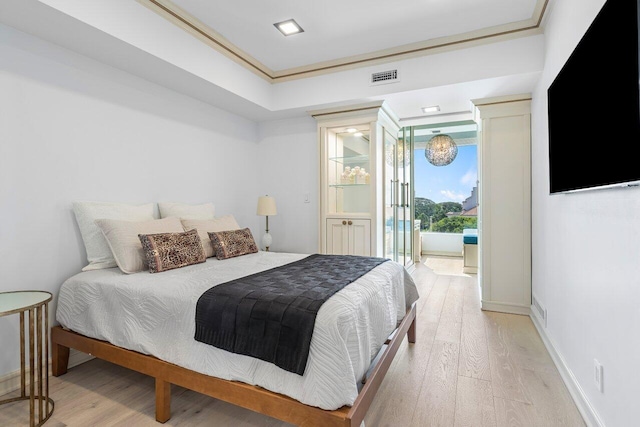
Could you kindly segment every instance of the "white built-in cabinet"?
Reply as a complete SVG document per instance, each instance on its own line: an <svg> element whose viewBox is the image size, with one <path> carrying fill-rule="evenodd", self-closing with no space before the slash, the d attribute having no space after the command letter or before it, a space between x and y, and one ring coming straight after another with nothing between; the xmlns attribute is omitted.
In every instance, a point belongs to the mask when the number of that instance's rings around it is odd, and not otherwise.
<svg viewBox="0 0 640 427"><path fill-rule="evenodd" d="M371 256L371 221L367 219L339 219L331 218L326 220L327 224L326 251L328 253L339 255L350 255Z"/></svg>
<svg viewBox="0 0 640 427"><path fill-rule="evenodd" d="M475 119L478 124L479 158L480 169L479 174L479 279L482 297L482 309L529 315L531 303L531 177L530 154L531 139L530 122L530 94L496 98L473 100L475 108Z"/></svg>
<svg viewBox="0 0 640 427"><path fill-rule="evenodd" d="M397 141L399 130L398 120L383 101L366 104L309 112L318 122L320 172L320 202L319 253L332 254L376 256L385 256L385 182L393 177L385 178L385 138Z"/></svg>

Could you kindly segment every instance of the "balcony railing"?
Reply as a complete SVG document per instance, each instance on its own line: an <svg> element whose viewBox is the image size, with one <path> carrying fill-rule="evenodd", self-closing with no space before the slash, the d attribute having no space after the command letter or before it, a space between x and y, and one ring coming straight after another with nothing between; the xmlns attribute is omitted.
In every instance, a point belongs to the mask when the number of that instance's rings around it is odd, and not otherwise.
<svg viewBox="0 0 640 427"><path fill-rule="evenodd" d="M422 254L456 256L462 256L463 250L463 233L451 233L429 232L421 232L422 248Z"/></svg>

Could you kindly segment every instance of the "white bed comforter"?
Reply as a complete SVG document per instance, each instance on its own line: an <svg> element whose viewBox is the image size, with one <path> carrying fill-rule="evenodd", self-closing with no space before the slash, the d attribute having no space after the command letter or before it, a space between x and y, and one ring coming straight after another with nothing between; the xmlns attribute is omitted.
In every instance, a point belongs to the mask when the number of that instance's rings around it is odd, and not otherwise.
<svg viewBox="0 0 640 427"><path fill-rule="evenodd" d="M210 258L204 263L156 274L145 272L128 275L115 268L82 272L65 281L60 290L56 318L61 325L80 334L109 342L120 347L151 355L194 371L224 379L240 381L290 396L306 404L330 410L354 403L358 393L356 383L361 379L386 338L395 328L404 315L407 307L419 297L412 279L402 266L394 262L386 262L332 296L320 309L316 321L306 369L303 376L283 370L268 362L228 352L194 340L196 302L203 292L215 285L301 259L308 255L261 252L222 261Z"/></svg>

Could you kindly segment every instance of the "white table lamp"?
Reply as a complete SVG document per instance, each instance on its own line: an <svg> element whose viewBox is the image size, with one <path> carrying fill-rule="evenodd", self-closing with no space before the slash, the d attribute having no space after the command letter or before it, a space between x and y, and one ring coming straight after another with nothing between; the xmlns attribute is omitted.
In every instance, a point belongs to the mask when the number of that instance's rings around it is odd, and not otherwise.
<svg viewBox="0 0 640 427"><path fill-rule="evenodd" d="M257 211L257 215L264 216L266 217L266 231L262 238L262 244L267 252L269 248L272 242L272 238L269 232L269 228L268 217L271 216L277 215L277 211L275 199L270 196L260 196L258 200Z"/></svg>

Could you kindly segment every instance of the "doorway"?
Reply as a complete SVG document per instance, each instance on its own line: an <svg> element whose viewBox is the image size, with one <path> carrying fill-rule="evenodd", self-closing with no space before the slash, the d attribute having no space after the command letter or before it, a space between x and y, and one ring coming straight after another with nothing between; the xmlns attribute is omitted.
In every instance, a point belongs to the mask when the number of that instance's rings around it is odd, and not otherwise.
<svg viewBox="0 0 640 427"><path fill-rule="evenodd" d="M413 187L410 217L420 232L415 234L417 252L416 259L421 255L451 257L458 257L462 262L462 273L476 273L478 266L477 234L478 222L478 143L477 124L472 121L463 121L406 127L400 131L409 138L411 150L411 180ZM446 135L451 138L455 146L456 153L451 162L439 165L438 159L428 159L424 152L430 141L447 139Z"/></svg>

